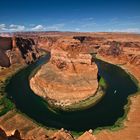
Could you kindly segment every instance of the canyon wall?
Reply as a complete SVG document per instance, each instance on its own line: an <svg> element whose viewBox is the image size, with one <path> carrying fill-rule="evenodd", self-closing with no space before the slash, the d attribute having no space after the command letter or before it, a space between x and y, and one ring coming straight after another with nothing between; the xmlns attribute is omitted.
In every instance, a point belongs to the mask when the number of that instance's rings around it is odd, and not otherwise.
<svg viewBox="0 0 140 140"><path fill-rule="evenodd" d="M24 63L29 64L33 62L37 59L38 59L40 55L37 47L34 40L30 38L14 37L0 37L0 66L3 67L8 67L13 64L20 63Z"/></svg>
<svg viewBox="0 0 140 140"><path fill-rule="evenodd" d="M102 37L98 37L82 36L42 36L44 37L39 37L35 39L38 45L38 48L43 49L47 51L51 51L50 50L57 47L58 48L63 46L61 45L66 45L72 43L71 40L73 40L73 42L77 42L76 46L75 46L76 48L72 47L75 49L77 48L77 49L81 48L80 49L79 51L87 53L93 53L97 52L100 47L101 41L102 43L105 39Z"/></svg>
<svg viewBox="0 0 140 140"><path fill-rule="evenodd" d="M59 37L55 36L48 36L46 37L39 37L36 39L35 39L37 43L38 48L41 49L45 50L46 51L50 51L52 47L53 44L57 41Z"/></svg>
<svg viewBox="0 0 140 140"><path fill-rule="evenodd" d="M43 94L44 90L45 91L53 93L51 89L56 90L55 87L56 84L59 86L57 88L62 88L64 92L64 87L67 89L73 87L71 83L69 86L65 86L66 82L60 83L64 85L61 87L58 83L63 81L62 78L70 79L69 75L70 76L74 74L78 76L77 70L82 68L87 77L92 71L87 71L87 68L92 67L90 64L91 63L91 56L87 52L93 53L97 53L97 57L101 58L105 61L115 64L119 64L138 79L140 82L140 34L132 34L110 33L57 33L57 31L53 37L53 32L47 34L50 37L46 37L46 34L47 33L36 33L36 35L45 36L38 39L38 37L32 37L36 43L38 43L38 48L51 51L52 58L49 64L42 67L42 71L41 71L33 78L32 85L36 93L41 91L43 96L46 98L46 94ZM93 140L97 139L101 140L106 139L106 140L111 139L124 139L124 135L126 139L139 139L139 114L139 104L140 98L137 98L138 95L132 98L133 100L129 113L128 118L125 122L125 128L115 132L109 131L104 130L94 136L91 133L87 132L78 138L78 140L87 140L89 139ZM0 45L0 65L8 67L10 65L19 62L25 63L26 57L31 56L30 60L32 61L32 55L27 54L32 50L24 45L26 43L22 43L21 39L19 42L20 50L16 45L16 41L12 43L15 44L11 46L11 39L7 39L9 40L5 42ZM68 132L64 130L60 130L54 135L50 137L45 135L40 136L39 138L46 139L70 139L70 140L74 139ZM3 135L5 139L9 138L4 132L0 130L0 139ZM30 38L30 36L23 37L23 33L22 32L20 38L24 38L24 42L26 42L26 38ZM58 79L56 79L58 75L54 72L60 72L57 74L60 74ZM67 102L60 102L63 104L70 103L66 101ZM24 51L24 46L26 49L29 51ZM83 92L80 91L78 95L79 95ZM95 73L97 72L95 65ZM76 99L74 95L72 99ZM56 94L53 94L55 99ZM48 74L44 72L49 71ZM21 129L24 127L20 125ZM26 46L32 46L27 43L28 45ZM36 84L38 87L35 89ZM74 38L74 41L70 40ZM66 47L70 45L72 47ZM45 90L49 88L49 91ZM63 39L67 38L65 41ZM52 82L50 85L50 80ZM35 33L31 33L32 35ZM60 38L64 38L60 40ZM76 52L80 51L80 53ZM13 120L13 124L15 123Z"/></svg>
<svg viewBox="0 0 140 140"><path fill-rule="evenodd" d="M111 60L111 59L117 62L119 63L117 64L131 64L136 66L140 65L140 42L136 41L137 42L121 41L108 41L104 44L102 44L101 49L99 51L98 55L100 55Z"/></svg>
<svg viewBox="0 0 140 140"><path fill-rule="evenodd" d="M0 37L0 49L7 50L12 49L12 38L10 37Z"/></svg>
<svg viewBox="0 0 140 140"><path fill-rule="evenodd" d="M138 66L139 68L140 62L140 43L138 40L138 35L133 42L133 37L128 35L127 35L125 39L122 35L121 38L117 33L116 36L107 34L107 36L103 36L104 34L98 36L75 36L77 35L69 36L49 36L49 40L48 38L39 41L45 45L44 49L51 51L51 58L49 63L41 69L31 81L31 87L36 93L44 98L49 99L47 98L53 99L56 101L62 99L62 104L70 104L66 97L68 97L65 93L73 93L72 98L73 102L77 102L78 96L80 100L85 99L85 95L90 95L91 91L96 91L98 83L96 85L97 74L98 70L94 64L94 60L90 54L94 54L98 56L103 56L110 59L110 60L115 61L119 64L129 64L132 66ZM88 84L85 84L81 79L84 78L92 83L93 81L95 82L91 88ZM71 78L76 80L73 81L78 81L83 84L85 88L82 88L76 83L73 84ZM91 78L89 73L96 73ZM75 75L80 79L76 79L73 75ZM67 80L71 81L71 83L68 83ZM58 96L56 97L55 92ZM57 91L61 91L60 93ZM63 93L65 94L59 94ZM79 93L84 93L82 94ZM66 94L69 95L71 94Z"/></svg>
<svg viewBox="0 0 140 140"><path fill-rule="evenodd" d="M0 66L5 67L9 67L10 65L10 61L6 53L7 51L12 49L12 38L8 37L0 37Z"/></svg>

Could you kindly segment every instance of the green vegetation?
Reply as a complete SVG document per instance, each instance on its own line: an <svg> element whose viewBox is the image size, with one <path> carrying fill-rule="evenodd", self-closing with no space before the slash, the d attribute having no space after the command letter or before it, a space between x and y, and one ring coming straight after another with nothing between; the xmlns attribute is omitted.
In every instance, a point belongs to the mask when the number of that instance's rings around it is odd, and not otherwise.
<svg viewBox="0 0 140 140"><path fill-rule="evenodd" d="M106 88L106 83L103 77L101 77L99 81L99 85L102 87Z"/></svg>
<svg viewBox="0 0 140 140"><path fill-rule="evenodd" d="M110 126L102 127L98 127L98 128L94 130L94 134L98 134L101 130L106 130L104 129L112 131L117 131L124 128L124 123L123 123L126 119L127 121L127 115L130 109L131 101L131 99L130 98L138 95L139 94L140 94L139 90L135 95L132 95L128 96L128 102L124 107L125 112L124 115L117 120L114 125Z"/></svg>
<svg viewBox="0 0 140 140"><path fill-rule="evenodd" d="M14 109L15 107L15 106L10 100L5 97L4 97L0 99L0 116L4 115L6 113L10 110Z"/></svg>
<svg viewBox="0 0 140 140"><path fill-rule="evenodd" d="M5 88L5 87L7 84L10 78L15 74L22 68L24 67L20 65L14 65L9 68L7 68L1 69L0 74L0 116L4 115L6 113L11 110L15 108L14 102L13 104L12 101L6 97Z"/></svg>
<svg viewBox="0 0 140 140"><path fill-rule="evenodd" d="M132 81L136 84L138 88L138 92L135 93L135 94L128 96L128 102L124 107L125 112L124 115L117 120L114 125L110 126L102 127L98 127L98 128L94 130L94 133L95 135L99 133L100 131L105 130L113 131L117 131L124 128L124 121L127 120L127 115L130 109L131 101L131 99L130 98L135 96L136 97L139 93L140 95L140 82L134 77L136 76L134 76L129 72L128 71L128 70L123 68L123 65L125 64L116 64L118 65L112 64L113 65L117 66L122 69L126 71L124 72L128 72L126 73L131 77ZM100 78L99 83L99 84L104 85L104 79ZM106 63L110 63L104 60L98 56L96 54L96 58L106 62Z"/></svg>

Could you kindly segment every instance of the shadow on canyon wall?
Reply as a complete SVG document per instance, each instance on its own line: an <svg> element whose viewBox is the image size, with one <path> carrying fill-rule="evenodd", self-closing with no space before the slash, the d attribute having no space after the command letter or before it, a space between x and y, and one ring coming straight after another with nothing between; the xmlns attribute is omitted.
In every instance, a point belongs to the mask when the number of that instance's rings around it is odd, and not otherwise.
<svg viewBox="0 0 140 140"><path fill-rule="evenodd" d="M17 37L14 38L10 37L0 37L0 66L4 67L8 67L13 64L18 63L24 63L29 64L33 62L37 59L39 58L39 53L35 43L33 39L29 38L25 38Z"/></svg>

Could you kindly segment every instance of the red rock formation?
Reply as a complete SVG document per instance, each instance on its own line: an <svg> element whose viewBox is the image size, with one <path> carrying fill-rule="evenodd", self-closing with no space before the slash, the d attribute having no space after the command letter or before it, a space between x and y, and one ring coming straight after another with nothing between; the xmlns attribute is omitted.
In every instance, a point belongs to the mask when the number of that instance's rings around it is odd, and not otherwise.
<svg viewBox="0 0 140 140"><path fill-rule="evenodd" d="M130 63L134 65L138 65L140 64L139 60L140 56L140 42L125 42L127 41L123 42L113 41L108 41L104 44L103 44L99 52L99 54L105 57L111 57L115 59L120 64Z"/></svg>
<svg viewBox="0 0 140 140"><path fill-rule="evenodd" d="M56 48L58 49L60 47L61 49L61 47L71 43L77 42L76 47L76 48L80 48L80 51L87 53L93 53L97 52L100 47L101 41L102 43L105 39L102 37L98 37L82 36L57 36L54 35L50 36L45 36L39 37L35 39L38 45L38 48L43 49L47 51L51 51L51 49Z"/></svg>
<svg viewBox="0 0 140 140"><path fill-rule="evenodd" d="M0 140L24 140L22 139L21 139L20 132L17 130L14 131L13 134L12 133L9 137L5 132L5 131L0 128Z"/></svg>
<svg viewBox="0 0 140 140"><path fill-rule="evenodd" d="M12 48L12 38L10 37L0 37L0 49L7 50L13 49Z"/></svg>
<svg viewBox="0 0 140 140"><path fill-rule="evenodd" d="M74 53L76 52L77 53L97 53L98 49L100 48L96 41L92 38L88 37L83 37L85 39L82 41L81 42L79 38L83 38L81 37L83 36L78 37L80 36L76 36L74 37L65 37L65 38L63 37L59 39L53 44L52 49L55 49L53 48L57 49L67 51Z"/></svg>
<svg viewBox="0 0 140 140"><path fill-rule="evenodd" d="M41 137L37 137L37 138L33 136L30 137L25 139L26 140L96 140L95 136L93 135L91 131L87 131L76 139L77 138L74 138L70 132L71 131L64 130L62 127L62 129L57 131L57 132L54 133L49 136L44 134L42 135L39 136ZM20 132L17 130L16 130L8 136L5 132L5 131L0 128L0 140L25 140L20 136Z"/></svg>
<svg viewBox="0 0 140 140"><path fill-rule="evenodd" d="M26 63L28 64L33 62L37 59L38 59L40 54L39 53L37 48L33 39L29 38L22 38L12 37L14 38L8 37L0 37L0 66L4 67L8 67L13 64L18 63Z"/></svg>
<svg viewBox="0 0 140 140"><path fill-rule="evenodd" d="M47 36L48 37L38 37L37 40L37 44L38 48L48 51L50 51L52 47L52 45L56 42L59 37L54 37L56 36L51 37Z"/></svg>
<svg viewBox="0 0 140 140"><path fill-rule="evenodd" d="M4 50L0 49L0 66L5 67L9 67L10 65L10 61Z"/></svg>
<svg viewBox="0 0 140 140"><path fill-rule="evenodd" d="M24 38L26 39L22 38L16 38L16 45L18 48L21 54L23 59L24 59L27 64L29 64L33 62L37 59L38 59L39 55L39 53L35 44L34 40L30 38Z"/></svg>
<svg viewBox="0 0 140 140"><path fill-rule="evenodd" d="M62 129L60 130L53 135L50 139L53 140L74 140L74 137L70 134L71 133L65 130Z"/></svg>
<svg viewBox="0 0 140 140"><path fill-rule="evenodd" d="M96 137L91 133L87 131L76 140L96 140Z"/></svg>
<svg viewBox="0 0 140 140"><path fill-rule="evenodd" d="M54 42L53 48L51 51L51 57L50 62L43 66L42 67L38 72L30 81L30 85L33 91L38 95L46 99L49 103L53 103L57 106L69 106L72 104L77 103L90 97L91 96L95 95L96 91L97 91L98 85L97 77L98 69L95 63L92 63L92 57L90 54L86 54L81 50L85 50L80 46L79 47L80 41L73 39L65 38L67 39L61 38L63 39L59 39L55 44Z"/></svg>

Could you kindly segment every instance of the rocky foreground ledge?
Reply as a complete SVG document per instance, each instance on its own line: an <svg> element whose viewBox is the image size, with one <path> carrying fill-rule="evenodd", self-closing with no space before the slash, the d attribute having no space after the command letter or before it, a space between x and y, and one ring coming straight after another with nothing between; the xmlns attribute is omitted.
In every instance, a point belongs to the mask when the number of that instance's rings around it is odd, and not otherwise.
<svg viewBox="0 0 140 140"><path fill-rule="evenodd" d="M53 48L51 51L51 58L49 62L41 67L41 69L36 73L34 77L31 78L30 83L31 89L38 95L42 97L47 100L49 104L59 107L65 107L73 105L85 100L92 96L95 96L98 88L98 82L97 78L98 70L97 65L93 62L92 61L92 56L82 51L82 46L80 45L80 41L79 41L75 39L65 39L61 40L61 39L55 43Z"/></svg>
<svg viewBox="0 0 140 140"><path fill-rule="evenodd" d="M77 138L74 138L70 132L66 130L63 129L63 128L60 130L56 132L50 136L46 135L42 135L38 137L33 136L23 139L21 138L21 134L20 133L17 129L12 132L13 133L7 134L6 133L3 129L0 128L0 140L97 140L96 139L94 135L92 135L92 130L87 131L82 135L76 139Z"/></svg>

